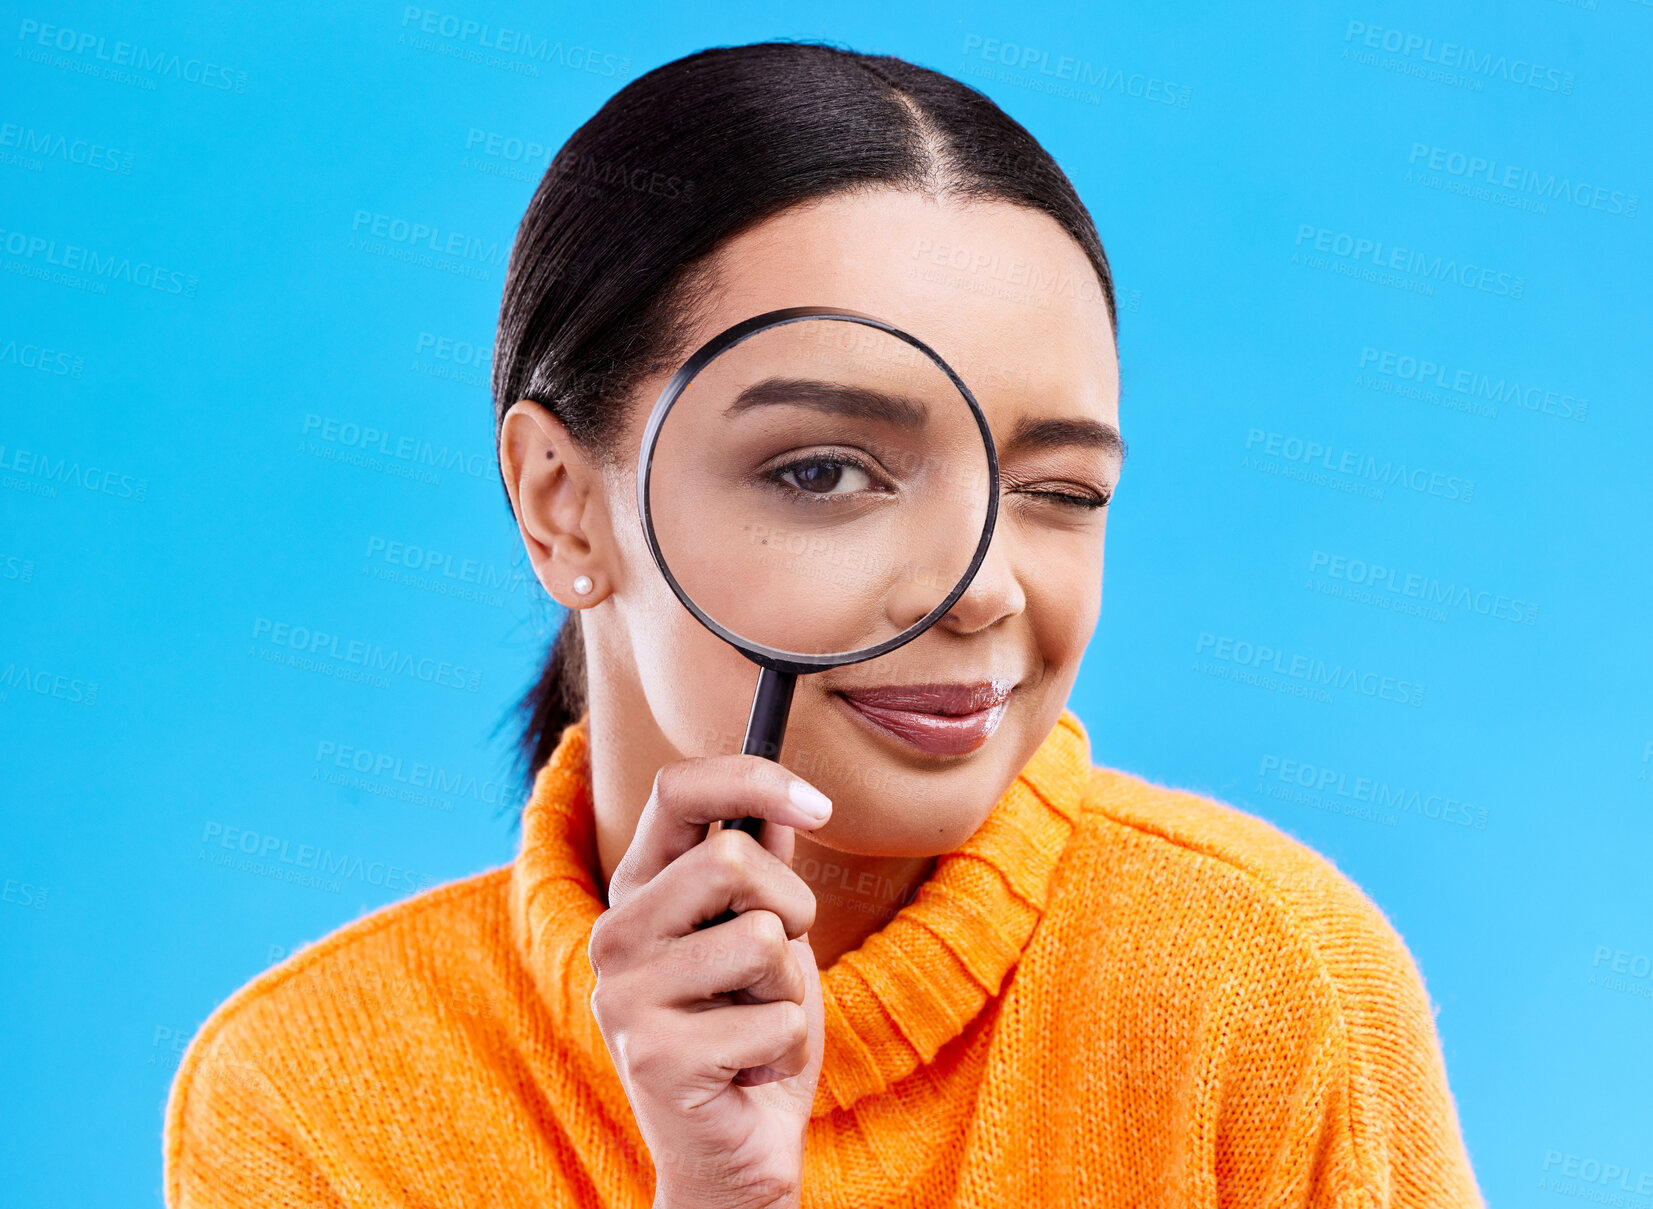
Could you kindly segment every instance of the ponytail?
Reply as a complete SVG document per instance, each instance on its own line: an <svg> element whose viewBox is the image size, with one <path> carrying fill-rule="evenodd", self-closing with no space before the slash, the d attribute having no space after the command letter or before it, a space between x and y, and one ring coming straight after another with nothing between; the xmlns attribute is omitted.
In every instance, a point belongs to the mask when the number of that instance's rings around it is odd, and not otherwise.
<svg viewBox="0 0 1653 1209"><path fill-rule="evenodd" d="M566 727L580 720L587 709L584 647L579 610L569 609L557 633L539 678L518 702L517 711L525 723L518 753L520 767L525 768L527 788L555 750Z"/></svg>

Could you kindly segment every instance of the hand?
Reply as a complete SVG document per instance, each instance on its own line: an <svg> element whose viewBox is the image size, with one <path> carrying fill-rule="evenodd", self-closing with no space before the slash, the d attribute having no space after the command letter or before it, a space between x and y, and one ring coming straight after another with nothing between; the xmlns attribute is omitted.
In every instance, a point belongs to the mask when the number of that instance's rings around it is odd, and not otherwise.
<svg viewBox="0 0 1653 1209"><path fill-rule="evenodd" d="M799 1205L805 1132L823 1060L824 1020L819 975L806 932L815 918L815 894L791 868L795 827L813 831L827 820L831 805L823 795L776 763L747 755L683 761L661 768L631 844L610 880L609 905L594 925L587 952L597 977L590 1004L656 1167L655 1209L762 1209ZM764 819L761 844L743 831L713 824L746 816ZM701 928L727 908L738 914L727 922Z"/></svg>

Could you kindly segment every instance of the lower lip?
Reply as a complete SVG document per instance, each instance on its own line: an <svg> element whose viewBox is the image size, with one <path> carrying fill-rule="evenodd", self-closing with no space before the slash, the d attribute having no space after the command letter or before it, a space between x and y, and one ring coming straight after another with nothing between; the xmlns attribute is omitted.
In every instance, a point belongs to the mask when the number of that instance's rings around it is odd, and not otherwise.
<svg viewBox="0 0 1653 1209"><path fill-rule="evenodd" d="M979 749L997 729L1007 709L1007 702L965 715L943 715L869 705L839 694L839 699L857 716L884 732L923 752L939 755L963 755Z"/></svg>

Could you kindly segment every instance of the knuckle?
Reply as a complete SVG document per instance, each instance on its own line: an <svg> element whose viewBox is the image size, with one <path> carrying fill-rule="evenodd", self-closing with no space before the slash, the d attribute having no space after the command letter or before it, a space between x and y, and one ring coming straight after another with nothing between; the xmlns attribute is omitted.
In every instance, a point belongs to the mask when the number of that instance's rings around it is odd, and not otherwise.
<svg viewBox="0 0 1653 1209"><path fill-rule="evenodd" d="M790 1000L782 1000L777 1003L778 1031L785 1040L789 1048L807 1042L808 1036L808 1021L806 1012L800 1004Z"/></svg>
<svg viewBox="0 0 1653 1209"><path fill-rule="evenodd" d="M775 964L788 955L788 940L784 923L775 912L762 909L756 909L746 913L742 918L749 921L747 925L752 934L753 942L762 952L768 964Z"/></svg>
<svg viewBox="0 0 1653 1209"><path fill-rule="evenodd" d="M701 778L703 761L699 759L687 759L663 765L655 775L652 799L662 806L672 805L682 800L693 792L694 787Z"/></svg>
<svg viewBox="0 0 1653 1209"><path fill-rule="evenodd" d="M721 828L714 831L706 846L709 850L707 858L712 865L712 875L718 878L718 889L732 889L750 885L755 881L754 857L748 837L737 829Z"/></svg>
<svg viewBox="0 0 1653 1209"><path fill-rule="evenodd" d="M773 761L758 756L741 755L728 757L719 770L728 789L737 795L746 813L751 813L785 793L791 774Z"/></svg>
<svg viewBox="0 0 1653 1209"><path fill-rule="evenodd" d="M599 915L588 938L587 955L593 970L600 976L605 966L611 968L623 964L631 946L631 928L621 909L612 908Z"/></svg>
<svg viewBox="0 0 1653 1209"><path fill-rule="evenodd" d="M778 901L800 909L807 906L813 909L815 896L813 891L796 870L766 851L766 855L772 858L766 864L765 874L775 888Z"/></svg>
<svg viewBox="0 0 1653 1209"><path fill-rule="evenodd" d="M609 915L605 913L596 920L588 940L587 952L588 958L594 970L600 972L602 966L612 959L614 947L613 928Z"/></svg>
<svg viewBox="0 0 1653 1209"><path fill-rule="evenodd" d="M600 980L598 985L594 988L589 998L589 1005L594 1019L597 1023L600 1031L607 1033L613 1024L610 1018L610 1003L609 998L605 993L604 985Z"/></svg>
<svg viewBox="0 0 1653 1209"><path fill-rule="evenodd" d="M630 1030L622 1030L615 1033L614 1046L619 1061L634 1080L642 1082L646 1085L658 1079L663 1072L667 1053L664 1047L643 1038Z"/></svg>
<svg viewBox="0 0 1653 1209"><path fill-rule="evenodd" d="M799 888L798 897L798 914L802 924L801 931L808 931L815 925L818 909L818 899L812 888L794 873L794 878Z"/></svg>
<svg viewBox="0 0 1653 1209"><path fill-rule="evenodd" d="M787 775L776 762L754 755L742 755L733 758L737 761L731 771L742 780L754 784L764 786L780 784Z"/></svg>
<svg viewBox="0 0 1653 1209"><path fill-rule="evenodd" d="M654 777L648 806L658 808L673 797L680 778L679 766L675 764L667 764L658 769Z"/></svg>

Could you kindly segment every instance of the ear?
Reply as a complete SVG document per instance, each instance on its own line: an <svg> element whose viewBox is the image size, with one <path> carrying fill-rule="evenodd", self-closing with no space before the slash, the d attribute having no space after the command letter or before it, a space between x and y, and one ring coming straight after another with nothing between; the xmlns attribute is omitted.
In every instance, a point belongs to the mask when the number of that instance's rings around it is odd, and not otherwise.
<svg viewBox="0 0 1653 1209"><path fill-rule="evenodd" d="M522 399L511 406L501 423L499 457L502 475L526 550L538 580L556 601L568 608L587 608L605 599L614 587L611 529L602 491L600 471L571 438L565 426L539 403Z"/></svg>

